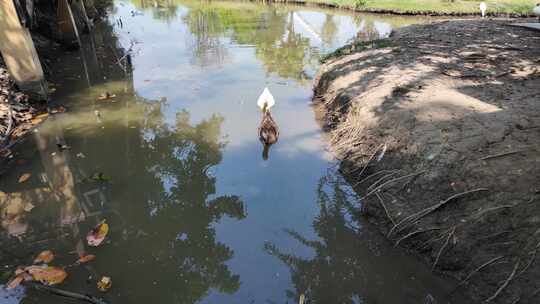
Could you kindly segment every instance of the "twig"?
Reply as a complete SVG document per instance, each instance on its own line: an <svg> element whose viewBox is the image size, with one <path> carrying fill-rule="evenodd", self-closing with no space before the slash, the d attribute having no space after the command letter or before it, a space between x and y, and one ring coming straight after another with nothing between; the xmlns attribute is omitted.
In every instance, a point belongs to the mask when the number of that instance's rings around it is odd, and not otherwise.
<svg viewBox="0 0 540 304"><path fill-rule="evenodd" d="M86 295L74 292L43 285L36 283L31 282L27 285L36 289L48 292L57 295L83 301L94 304L108 304L104 300L90 295Z"/></svg>
<svg viewBox="0 0 540 304"><path fill-rule="evenodd" d="M451 237L454 235L456 228L455 226L450 233L449 233L447 238L445 242L441 247L438 253L435 261L432 267L432 271L434 270L437 264L444 249L445 249L449 242Z"/></svg>
<svg viewBox="0 0 540 304"><path fill-rule="evenodd" d="M380 196L379 193L376 193L376 195L378 198L381 205L384 209L386 214L389 219L393 224L395 226L396 223L395 222L391 216L390 215L388 210L385 205L383 200Z"/></svg>
<svg viewBox="0 0 540 304"><path fill-rule="evenodd" d="M520 263L521 260L519 258L517 262L516 262L514 267L512 271L508 277L505 281L497 290L492 296L485 300L485 302L490 302L494 300L504 289L512 280L513 279L520 264Z"/></svg>
<svg viewBox="0 0 540 304"><path fill-rule="evenodd" d="M426 170L422 171L407 175L392 179L380 185L371 191L362 198L365 198L380 190L380 189L389 184L403 179L419 175L424 173L425 171Z"/></svg>
<svg viewBox="0 0 540 304"><path fill-rule="evenodd" d="M7 110L8 122L5 134L1 141L2 148L6 146L9 140L11 134L13 130L13 116L11 106L8 101L7 103L6 101L5 106L7 107L8 111Z"/></svg>
<svg viewBox="0 0 540 304"><path fill-rule="evenodd" d="M479 217L485 214L486 213L494 211L501 209L507 208L511 208L515 206L513 205L501 205L503 206L494 207L483 210L476 213L472 215L473 219L475 217Z"/></svg>
<svg viewBox="0 0 540 304"><path fill-rule="evenodd" d="M382 182L387 178L393 175L394 175L400 171L395 171L385 175L377 180L366 189L369 191L375 187Z"/></svg>
<svg viewBox="0 0 540 304"><path fill-rule="evenodd" d="M401 242L406 239L413 236L414 235L425 232L430 231L439 230L442 228L437 227L433 227L435 228L421 229L417 230L406 235L399 239L394 245L394 246L398 246L400 242Z"/></svg>
<svg viewBox="0 0 540 304"><path fill-rule="evenodd" d="M458 286L461 285L462 285L468 281L472 276L484 268L499 260L503 258L505 256L498 256L486 262L475 269L464 279L460 282Z"/></svg>
<svg viewBox="0 0 540 304"><path fill-rule="evenodd" d="M535 248L532 252L531 254L532 256L526 266L518 273L516 277L518 277L522 275L532 264L535 261L538 250L538 248Z"/></svg>
<svg viewBox="0 0 540 304"><path fill-rule="evenodd" d="M481 160L486 160L494 158L496 158L500 157L514 154L526 151L524 150L514 150L516 151L511 151L497 154L491 155L486 156L482 158L479 159Z"/></svg>
<svg viewBox="0 0 540 304"><path fill-rule="evenodd" d="M358 175L359 177L362 176L362 175L368 166L369 164L375 156L379 150L383 145L382 144L378 146L370 157L367 162L363 167L359 174Z"/></svg>
<svg viewBox="0 0 540 304"><path fill-rule="evenodd" d="M363 183L373 177L386 172L397 172L400 170L383 170L376 172L366 177L360 181L354 184L353 187L355 187Z"/></svg>
<svg viewBox="0 0 540 304"><path fill-rule="evenodd" d="M448 203L453 200L463 196L469 194L481 191L488 191L488 188L478 188L472 190L456 194L451 196L438 204L432 206L424 209L405 218L398 223L394 228L398 229L397 228L403 224L406 224L415 222L434 211L440 208ZM405 225L397 231L399 232L409 226ZM387 236L389 236L393 233L394 229L392 229Z"/></svg>

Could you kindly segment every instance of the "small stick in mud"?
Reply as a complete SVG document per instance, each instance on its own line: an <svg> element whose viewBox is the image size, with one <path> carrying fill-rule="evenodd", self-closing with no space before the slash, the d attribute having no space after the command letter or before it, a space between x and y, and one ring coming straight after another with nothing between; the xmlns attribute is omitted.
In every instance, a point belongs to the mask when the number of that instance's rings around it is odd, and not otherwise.
<svg viewBox="0 0 540 304"><path fill-rule="evenodd" d="M375 187L379 184L383 182L384 180L385 179L394 175L400 171L395 171L388 174L387 174L380 178L368 187L367 190L369 191Z"/></svg>
<svg viewBox="0 0 540 304"><path fill-rule="evenodd" d="M505 256L498 256L484 263L472 271L469 275L458 284L458 286L462 285L468 281L472 276L484 268L499 260L503 258Z"/></svg>
<svg viewBox="0 0 540 304"><path fill-rule="evenodd" d="M520 264L521 260L522 259L518 259L518 261L516 262L512 271L508 277L504 282L497 290L492 296L485 300L486 304L488 302L490 302L497 298L497 297L507 286L512 280L513 279Z"/></svg>
<svg viewBox="0 0 540 304"><path fill-rule="evenodd" d="M516 151L511 151L497 154L485 156L485 157L480 158L480 160L486 160L501 157L509 155L515 154L526 151L524 150L514 150Z"/></svg>
<svg viewBox="0 0 540 304"><path fill-rule="evenodd" d="M108 303L99 298L89 295L82 294L74 292L43 285L36 283L31 282L27 285L39 290L45 291L53 294L65 297L90 303L95 304L106 304Z"/></svg>
<svg viewBox="0 0 540 304"><path fill-rule="evenodd" d="M456 229L456 227L453 227L450 233L449 233L447 238L445 242L441 247L438 253L435 261L432 267L432 270L434 270L439 260L442 253L448 244L451 238L454 234Z"/></svg>
<svg viewBox="0 0 540 304"><path fill-rule="evenodd" d="M396 242L394 245L394 246L398 246L400 242L401 242L406 239L420 233L437 230L438 230L442 229L438 227L433 227L435 228L421 229L417 230L410 233L404 236L397 241Z"/></svg>
<svg viewBox="0 0 540 304"><path fill-rule="evenodd" d="M382 170L377 172L376 172L366 177L353 185L353 187L355 187L363 183L371 178L381 174L383 173L390 172L398 172L401 170Z"/></svg>
<svg viewBox="0 0 540 304"><path fill-rule="evenodd" d="M376 193L376 195L378 198L381 205L384 209L386 214L389 219L393 224L395 226L396 224L392 217L390 215L388 210L385 205L383 200L379 193Z"/></svg>
<svg viewBox="0 0 540 304"><path fill-rule="evenodd" d="M363 198L365 198L369 196L378 191L385 186L391 183L401 180L411 177L413 177L424 173L427 171L423 170L425 171L422 171L410 174L396 178L395 178L384 183L374 189L366 194Z"/></svg>
<svg viewBox="0 0 540 304"><path fill-rule="evenodd" d="M378 146L370 157L367 162L362 168L359 174L358 175L359 177L362 176L362 175L369 165L370 163L373 159L377 153L383 146L383 144L382 144ZM350 172L351 173L352 173L359 169L357 169Z"/></svg>
<svg viewBox="0 0 540 304"><path fill-rule="evenodd" d="M398 229L398 232L402 231L413 223L424 217L432 212L433 212L450 202L462 196L473 193L483 191L488 191L488 188L479 188L467 191L453 195L438 204L431 206L409 216L400 221L394 228L389 231L388 236L389 236L393 233L395 229Z"/></svg>

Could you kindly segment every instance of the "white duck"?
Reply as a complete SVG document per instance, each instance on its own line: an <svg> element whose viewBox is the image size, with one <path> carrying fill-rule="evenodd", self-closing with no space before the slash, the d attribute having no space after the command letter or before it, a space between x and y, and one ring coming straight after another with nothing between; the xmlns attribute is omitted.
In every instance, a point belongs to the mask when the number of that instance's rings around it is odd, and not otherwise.
<svg viewBox="0 0 540 304"><path fill-rule="evenodd" d="M479 6L481 12L482 18L484 18L486 14L487 8L487 4L485 2L481 2Z"/></svg>
<svg viewBox="0 0 540 304"><path fill-rule="evenodd" d="M540 3L537 3L535 7L533 9L533 14L537 16L538 16L540 22Z"/></svg>

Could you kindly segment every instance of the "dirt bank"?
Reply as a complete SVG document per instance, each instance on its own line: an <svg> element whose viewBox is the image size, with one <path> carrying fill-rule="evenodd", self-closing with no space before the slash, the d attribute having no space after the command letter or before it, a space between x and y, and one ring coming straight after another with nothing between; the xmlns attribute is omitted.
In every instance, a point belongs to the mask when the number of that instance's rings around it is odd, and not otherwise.
<svg viewBox="0 0 540 304"><path fill-rule="evenodd" d="M321 118L335 152L342 160L342 170L362 198L365 213L395 243L417 253L438 272L463 280L462 288L475 300L496 303L538 303L540 299L540 268L537 258L540 240L540 32L509 26L506 21L456 20L406 27L385 40L367 44L358 43L341 49L323 65L315 83L315 103L321 111Z"/></svg>

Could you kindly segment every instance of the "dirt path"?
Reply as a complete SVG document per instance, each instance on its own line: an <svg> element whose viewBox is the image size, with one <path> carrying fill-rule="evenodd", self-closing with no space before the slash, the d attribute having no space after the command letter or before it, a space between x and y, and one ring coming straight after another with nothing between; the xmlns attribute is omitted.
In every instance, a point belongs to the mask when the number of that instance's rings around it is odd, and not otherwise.
<svg viewBox="0 0 540 304"><path fill-rule="evenodd" d="M495 303L540 303L540 269L537 253L540 245L540 32L508 26L506 21L459 20L407 27L394 34L390 39L366 45L360 44L348 46L338 51L339 57L328 59L316 80L315 101L321 111L321 117L336 153L343 161L342 169L363 199L366 214L377 223L390 240L419 254L437 271L464 280L463 288L474 300Z"/></svg>

